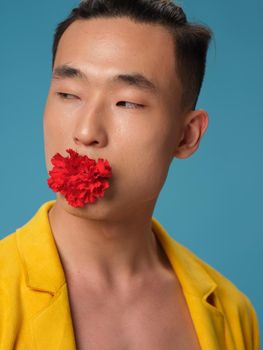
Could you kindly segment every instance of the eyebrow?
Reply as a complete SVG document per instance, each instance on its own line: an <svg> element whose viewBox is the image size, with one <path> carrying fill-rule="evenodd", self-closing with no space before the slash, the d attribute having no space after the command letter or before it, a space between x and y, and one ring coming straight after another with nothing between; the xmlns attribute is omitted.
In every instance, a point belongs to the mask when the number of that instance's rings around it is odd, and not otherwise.
<svg viewBox="0 0 263 350"><path fill-rule="evenodd" d="M136 87L137 88L153 94L157 94L158 90L157 86L150 80L140 73L134 72L136 73L124 74L118 74L113 76L109 78L109 82L118 83L116 82L121 82L127 85ZM88 82L89 79L85 73L79 69L68 65L62 65L55 68L52 74L52 80L61 79L65 79L69 78L74 79L79 79Z"/></svg>

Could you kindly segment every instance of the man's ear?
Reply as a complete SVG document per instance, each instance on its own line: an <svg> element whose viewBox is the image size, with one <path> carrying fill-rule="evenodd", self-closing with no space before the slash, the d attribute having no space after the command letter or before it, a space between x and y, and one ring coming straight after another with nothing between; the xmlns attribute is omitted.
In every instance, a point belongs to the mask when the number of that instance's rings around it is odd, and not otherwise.
<svg viewBox="0 0 263 350"><path fill-rule="evenodd" d="M208 115L206 111L202 110L195 110L189 112L184 118L183 126L182 131L182 135L180 140L175 151L174 152L174 156L181 159L190 157L198 148L201 140L208 126Z"/></svg>

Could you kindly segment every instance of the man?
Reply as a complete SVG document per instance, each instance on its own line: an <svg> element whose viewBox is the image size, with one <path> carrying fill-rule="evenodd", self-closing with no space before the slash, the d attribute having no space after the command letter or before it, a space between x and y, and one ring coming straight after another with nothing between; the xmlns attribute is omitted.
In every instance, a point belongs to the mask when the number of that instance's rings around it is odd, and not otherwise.
<svg viewBox="0 0 263 350"><path fill-rule="evenodd" d="M46 163L50 173L52 156L58 152L66 156L65 150L71 148L83 156L108 159L112 168L110 186L103 197L82 207L73 207L60 192L56 200L44 203L33 218L25 225L1 241L0 249L0 348L4 350L19 349L43 349L123 350L146 349L156 350L189 349L259 350L259 338L256 314L248 298L223 276L171 238L158 221L151 216L173 158L189 158L197 149L208 125L207 111L195 109L204 74L206 53L211 34L207 28L189 24L182 9L169 1L131 0L90 0L82 2L58 27L54 37L52 78L43 119Z"/></svg>

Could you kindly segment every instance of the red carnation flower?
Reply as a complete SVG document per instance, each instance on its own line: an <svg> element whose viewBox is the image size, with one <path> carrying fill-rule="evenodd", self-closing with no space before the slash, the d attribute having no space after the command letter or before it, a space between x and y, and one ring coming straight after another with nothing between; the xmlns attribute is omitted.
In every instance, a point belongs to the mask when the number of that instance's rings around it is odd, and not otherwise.
<svg viewBox="0 0 263 350"><path fill-rule="evenodd" d="M50 188L55 192L59 192L64 195L69 204L74 207L82 207L88 203L92 203L99 197L103 197L106 189L109 188L109 183L107 179L112 176L111 168L107 160L99 159L97 163L92 159L87 156L82 156L72 149L67 149L66 152L70 154L70 157L65 157L65 158L58 153L50 160L54 166L52 170L48 172L50 177L47 181Z"/></svg>

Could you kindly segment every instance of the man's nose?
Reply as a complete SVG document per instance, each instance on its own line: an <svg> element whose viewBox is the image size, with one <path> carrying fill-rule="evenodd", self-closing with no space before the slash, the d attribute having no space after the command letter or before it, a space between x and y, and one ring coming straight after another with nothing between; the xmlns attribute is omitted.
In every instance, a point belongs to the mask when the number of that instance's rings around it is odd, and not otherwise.
<svg viewBox="0 0 263 350"><path fill-rule="evenodd" d="M92 146L99 147L103 147L107 144L108 140L107 132L105 122L105 117L102 110L98 111L93 110L91 111L86 111L80 115L77 121L73 135L73 139L76 145Z"/></svg>

